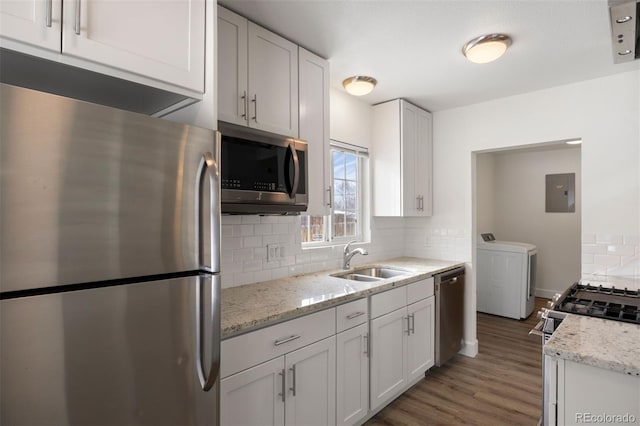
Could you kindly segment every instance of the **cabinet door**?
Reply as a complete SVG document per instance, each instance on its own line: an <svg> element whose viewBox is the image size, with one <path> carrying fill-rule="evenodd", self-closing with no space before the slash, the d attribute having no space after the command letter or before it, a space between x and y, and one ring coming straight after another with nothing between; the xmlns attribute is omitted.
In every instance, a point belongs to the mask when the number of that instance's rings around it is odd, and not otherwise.
<svg viewBox="0 0 640 426"><path fill-rule="evenodd" d="M253 367L221 380L220 385L220 414L221 424L227 426L267 426L284 425L284 398L281 393L286 392L285 383L284 356Z"/></svg>
<svg viewBox="0 0 640 426"><path fill-rule="evenodd" d="M430 113L424 110L418 109L417 118L417 130L416 134L417 138L415 159L416 163L415 172L415 192L420 199L419 208L416 215L423 216L432 216L432 118Z"/></svg>
<svg viewBox="0 0 640 426"><path fill-rule="evenodd" d="M249 126L270 132L298 138L298 49L295 44L259 26L249 22L248 27L248 56Z"/></svg>
<svg viewBox="0 0 640 426"><path fill-rule="evenodd" d="M290 353L286 355L287 387L286 408L286 422L290 425L324 426L335 423L336 384L335 380L336 356L336 343L335 336L328 338Z"/></svg>
<svg viewBox="0 0 640 426"><path fill-rule="evenodd" d="M419 214L420 201L416 186L416 163L418 139L417 130L418 112L418 108L404 101L401 101L401 135L402 169L402 194L403 216L415 216Z"/></svg>
<svg viewBox="0 0 640 426"><path fill-rule="evenodd" d="M2 0L0 4L0 40L7 40L17 41L49 50L60 52L62 0L11 0Z"/></svg>
<svg viewBox="0 0 640 426"><path fill-rule="evenodd" d="M337 425L351 425L356 423L366 416L368 409L369 383L368 332L368 324L363 324L338 334L336 338L337 346Z"/></svg>
<svg viewBox="0 0 640 426"><path fill-rule="evenodd" d="M383 405L390 399L403 390L407 381L405 364L406 344L405 336L408 331L407 324L406 307L377 318L371 321L371 360L371 409L374 410Z"/></svg>
<svg viewBox="0 0 640 426"><path fill-rule="evenodd" d="M247 49L247 41L248 21L244 18L222 7L218 7L217 27L218 59L217 63L218 95L218 115L220 120L227 122L244 125L248 124L247 73L248 56Z"/></svg>
<svg viewBox="0 0 640 426"><path fill-rule="evenodd" d="M204 89L205 22L205 0L165 1L160 2L132 1L64 0L63 5L62 54L68 55L137 74L202 93Z"/></svg>
<svg viewBox="0 0 640 426"><path fill-rule="evenodd" d="M329 65L327 61L314 55L303 48L299 48L299 137L308 142L308 158L312 161L307 161L309 197L307 215L328 215L328 193L327 189L329 185L328 158L329 146Z"/></svg>
<svg viewBox="0 0 640 426"><path fill-rule="evenodd" d="M410 382L424 375L427 370L434 365L434 359L435 349L434 345L435 319L435 299L433 296L408 306L407 311L409 317L410 333L407 339L407 380Z"/></svg>

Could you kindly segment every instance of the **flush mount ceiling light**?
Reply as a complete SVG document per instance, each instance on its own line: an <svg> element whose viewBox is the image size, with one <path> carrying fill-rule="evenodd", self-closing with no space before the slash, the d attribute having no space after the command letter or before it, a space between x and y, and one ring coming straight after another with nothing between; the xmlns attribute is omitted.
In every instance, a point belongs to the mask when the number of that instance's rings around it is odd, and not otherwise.
<svg viewBox="0 0 640 426"><path fill-rule="evenodd" d="M502 56L512 41L510 37L504 34L490 34L477 37L471 40L464 45L462 49L462 52L469 61L476 63L487 63L495 60Z"/></svg>
<svg viewBox="0 0 640 426"><path fill-rule="evenodd" d="M367 94L371 92L377 84L377 80L374 78L366 76L354 76L346 79L342 83L347 92L355 96L362 96Z"/></svg>

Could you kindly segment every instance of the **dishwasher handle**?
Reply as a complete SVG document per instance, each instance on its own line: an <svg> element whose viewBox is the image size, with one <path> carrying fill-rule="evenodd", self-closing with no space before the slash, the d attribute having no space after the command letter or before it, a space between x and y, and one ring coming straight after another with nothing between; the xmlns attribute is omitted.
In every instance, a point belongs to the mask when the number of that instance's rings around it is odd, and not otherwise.
<svg viewBox="0 0 640 426"><path fill-rule="evenodd" d="M449 282L456 282L458 277L463 276L464 276L465 272L465 271L464 267L460 267L453 270L437 275L437 282L443 284Z"/></svg>

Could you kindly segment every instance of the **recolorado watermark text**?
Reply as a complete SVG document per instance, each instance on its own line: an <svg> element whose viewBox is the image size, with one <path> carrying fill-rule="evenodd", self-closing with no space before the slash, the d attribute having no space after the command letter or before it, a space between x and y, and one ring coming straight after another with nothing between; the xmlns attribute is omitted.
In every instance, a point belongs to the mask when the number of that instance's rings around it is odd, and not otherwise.
<svg viewBox="0 0 640 426"><path fill-rule="evenodd" d="M593 413L585 412L580 413L575 413L575 420L577 424L634 424L637 420L635 415L629 413L621 414Z"/></svg>

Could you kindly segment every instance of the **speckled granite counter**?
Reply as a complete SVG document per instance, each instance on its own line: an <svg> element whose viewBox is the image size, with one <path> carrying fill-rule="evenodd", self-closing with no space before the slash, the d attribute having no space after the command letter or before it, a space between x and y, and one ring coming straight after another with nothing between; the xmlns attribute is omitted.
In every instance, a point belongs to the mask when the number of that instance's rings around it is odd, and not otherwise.
<svg viewBox="0 0 640 426"><path fill-rule="evenodd" d="M356 269L377 265L405 269L411 274L373 282L354 281L330 276L343 270L331 270L229 288L222 291L221 303L222 339L226 338L329 307L337 305L395 287L405 285L464 264L457 262L441 261L407 257L403 257L380 261L366 265L359 265Z"/></svg>
<svg viewBox="0 0 640 426"><path fill-rule="evenodd" d="M633 324L578 315L568 314L543 348L545 354L601 368L620 372L629 375L640 376L640 326Z"/></svg>

